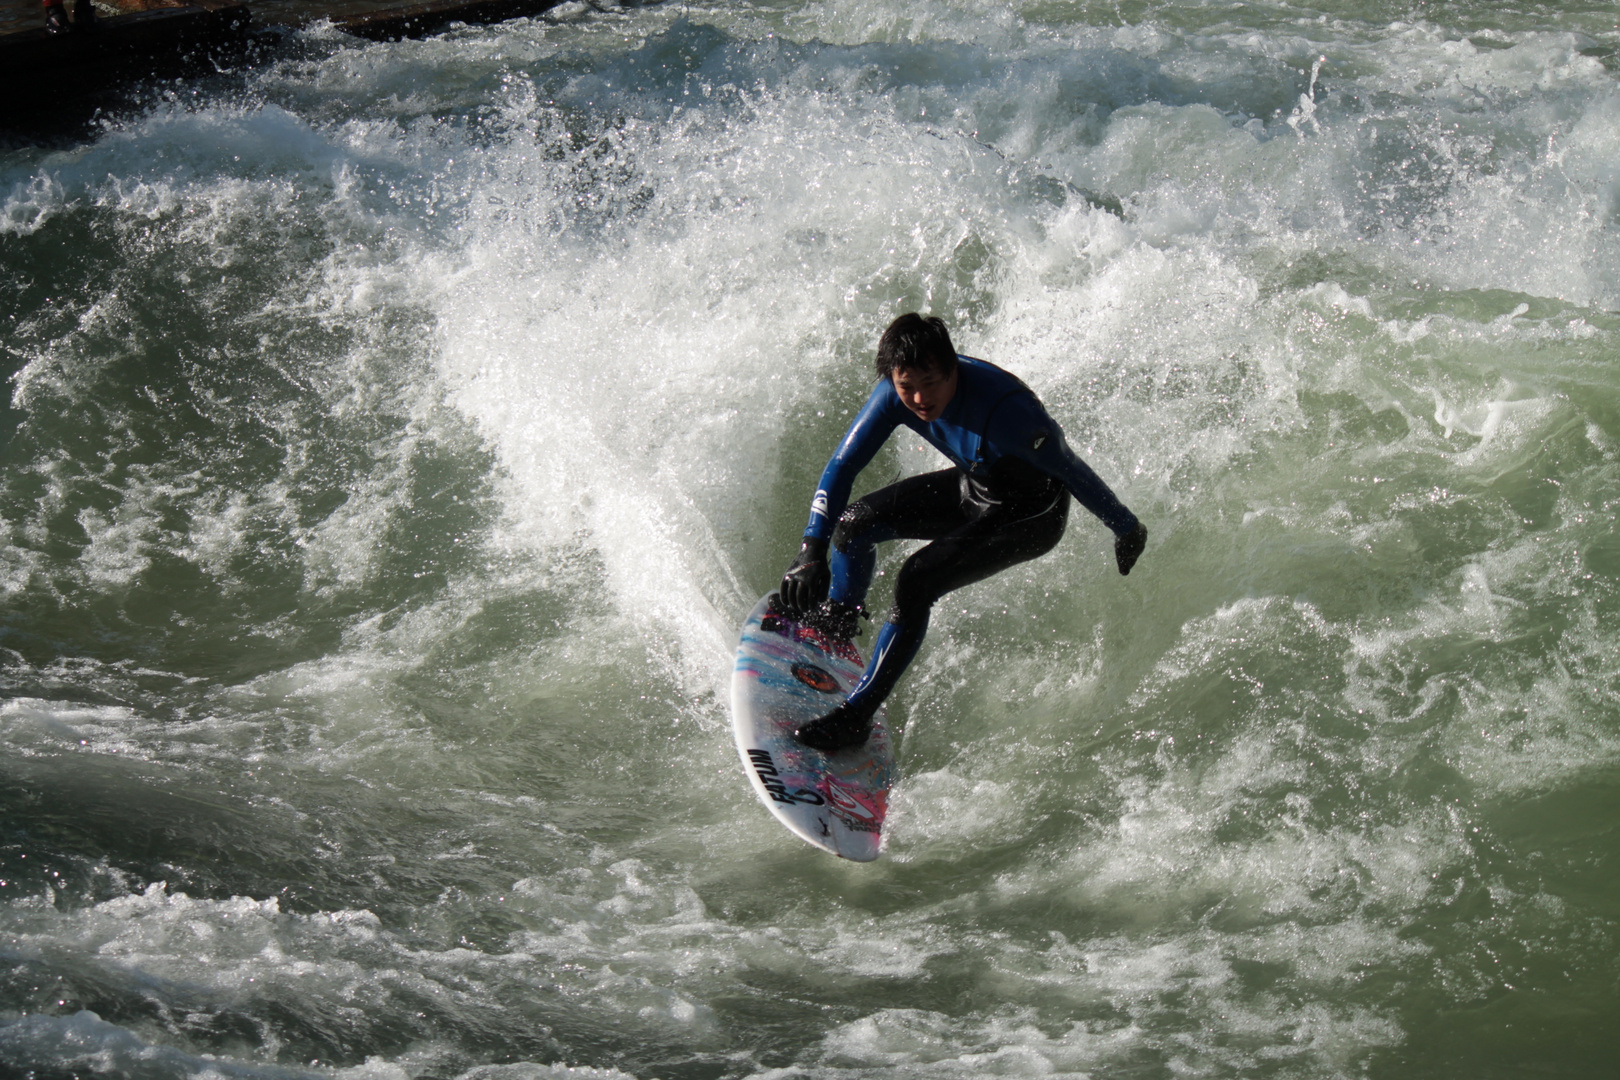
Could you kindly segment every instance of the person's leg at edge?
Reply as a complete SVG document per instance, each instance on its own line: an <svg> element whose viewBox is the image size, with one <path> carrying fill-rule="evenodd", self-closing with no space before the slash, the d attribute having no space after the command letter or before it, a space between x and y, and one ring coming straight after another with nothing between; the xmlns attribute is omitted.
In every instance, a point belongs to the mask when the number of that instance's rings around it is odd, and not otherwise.
<svg viewBox="0 0 1620 1080"><path fill-rule="evenodd" d="M1060 490L1051 505L1041 512L1008 522L982 519L917 551L907 560L897 580L894 605L875 642L870 664L846 700L827 714L800 727L796 737L806 745L829 753L863 744L870 735L873 714L892 691L916 655L925 636L933 604L946 593L1048 552L1061 539L1067 520L1068 494Z"/></svg>

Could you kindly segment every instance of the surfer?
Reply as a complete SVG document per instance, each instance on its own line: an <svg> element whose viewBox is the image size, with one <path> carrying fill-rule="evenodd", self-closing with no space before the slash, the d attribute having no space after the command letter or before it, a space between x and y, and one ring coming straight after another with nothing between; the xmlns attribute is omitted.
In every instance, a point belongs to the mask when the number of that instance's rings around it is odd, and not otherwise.
<svg viewBox="0 0 1620 1080"><path fill-rule="evenodd" d="M1067 446L1062 431L1024 382L993 364L956 353L943 320L911 313L894 320L881 337L875 363L879 381L823 471L799 553L786 572L779 591L780 606L833 638L847 642L855 636L875 567L875 544L900 538L932 541L906 559L896 581L892 606L873 646L871 663L845 701L829 713L800 726L796 737L807 746L829 753L863 744L871 733L872 717L920 648L933 604L944 594L1050 551L1064 534L1070 494L1113 531L1119 573L1128 574L1145 547L1147 530L1086 463ZM897 426L915 431L952 461L953 468L907 478L847 505L852 483Z"/></svg>

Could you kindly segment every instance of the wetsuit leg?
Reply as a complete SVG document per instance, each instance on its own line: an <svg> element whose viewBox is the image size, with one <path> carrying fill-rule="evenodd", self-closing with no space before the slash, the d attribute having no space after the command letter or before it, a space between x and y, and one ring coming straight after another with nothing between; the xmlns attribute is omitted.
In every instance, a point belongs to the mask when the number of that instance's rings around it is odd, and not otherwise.
<svg viewBox="0 0 1620 1080"><path fill-rule="evenodd" d="M799 740L826 753L864 743L870 732L872 714L893 689L916 654L925 635L932 605L944 594L1047 552L1059 542L1066 526L1069 494L1056 484L1039 498L1014 505L977 503L964 482L956 501L961 524L907 558L897 581L894 606L875 643L871 663L846 700L829 713L798 729Z"/></svg>
<svg viewBox="0 0 1620 1080"><path fill-rule="evenodd" d="M848 605L861 605L870 586L875 566L875 545L895 539L936 539L968 524L970 518L963 510L960 485L963 473L952 468L905 479L874 492L851 504L842 514L832 536L830 599Z"/></svg>
<svg viewBox="0 0 1620 1080"><path fill-rule="evenodd" d="M1066 526L1069 502L1067 491L1059 488L1047 501L1034 506L996 507L917 551L905 561L897 580L889 621L925 620L933 604L946 593L983 580L1012 566L1048 552L1060 541Z"/></svg>
<svg viewBox="0 0 1620 1080"><path fill-rule="evenodd" d="M852 709L871 713L888 695L917 652L927 628L932 605L946 593L981 580L1051 550L1061 538L1066 527L1069 499L1067 491L1059 487L1044 504L989 508L983 515L925 546L907 559L897 580L893 606L873 649L873 660L846 702Z"/></svg>

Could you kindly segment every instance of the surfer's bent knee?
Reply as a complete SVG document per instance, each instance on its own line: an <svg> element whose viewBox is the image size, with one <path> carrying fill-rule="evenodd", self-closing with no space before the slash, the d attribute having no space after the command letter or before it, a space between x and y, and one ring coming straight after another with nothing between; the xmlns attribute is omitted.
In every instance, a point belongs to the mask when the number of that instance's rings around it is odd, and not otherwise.
<svg viewBox="0 0 1620 1080"><path fill-rule="evenodd" d="M863 500L858 500L848 506L840 517L831 537L832 546L842 553L849 554L850 545L860 543L876 522L877 515L873 508Z"/></svg>

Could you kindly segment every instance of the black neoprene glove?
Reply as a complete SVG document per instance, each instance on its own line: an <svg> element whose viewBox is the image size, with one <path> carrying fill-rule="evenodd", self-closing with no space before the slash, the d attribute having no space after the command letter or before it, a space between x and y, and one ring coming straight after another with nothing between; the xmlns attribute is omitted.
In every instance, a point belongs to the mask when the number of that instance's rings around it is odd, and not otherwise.
<svg viewBox="0 0 1620 1080"><path fill-rule="evenodd" d="M1121 575L1128 575L1130 571L1144 550L1147 536L1146 527L1139 522L1135 530L1129 533L1116 535L1115 547L1118 566Z"/></svg>
<svg viewBox="0 0 1620 1080"><path fill-rule="evenodd" d="M790 612L804 612L815 608L827 596L831 578L827 557L828 541L806 536L797 556L784 575L779 592L779 597L783 607Z"/></svg>

